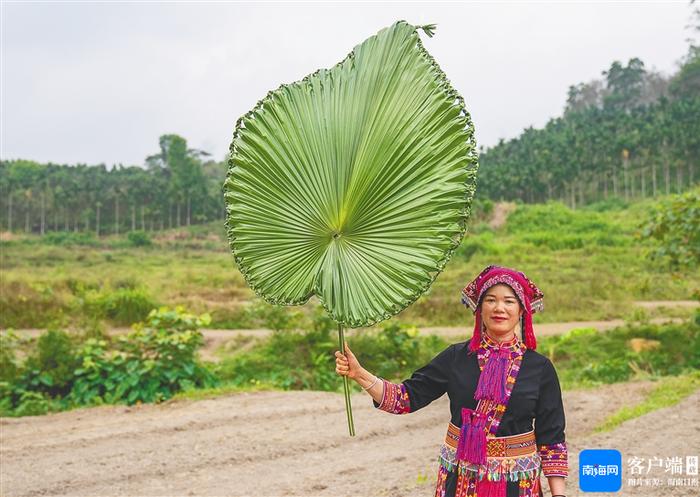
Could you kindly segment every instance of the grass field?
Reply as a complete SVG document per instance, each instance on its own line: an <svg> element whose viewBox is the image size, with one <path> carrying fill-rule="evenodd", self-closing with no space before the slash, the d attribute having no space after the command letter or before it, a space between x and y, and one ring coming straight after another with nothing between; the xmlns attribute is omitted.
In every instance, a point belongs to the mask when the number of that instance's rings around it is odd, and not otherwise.
<svg viewBox="0 0 700 497"><path fill-rule="evenodd" d="M212 314L212 328L252 328L266 325L260 304L235 266L225 238L223 222L158 233L147 246L132 246L125 237L105 237L98 240L83 236L43 240L39 236L2 235L2 280L0 284L0 328L37 328L77 325L101 320L105 325L127 325L143 316L144 310L155 305L184 305L190 312ZM648 215L651 201L627 205L611 202L573 211L559 204L517 206L503 226L491 227L486 219L475 222L456 254L428 292L393 320L420 326L468 326L472 317L459 302L462 287L489 263L516 267L530 276L545 293L546 310L536 316L535 322L621 319L643 319L657 315L686 317L693 311L683 308L644 310L635 307L635 301L684 300L696 298L700 293L700 268L677 273L645 257L651 246L638 236L639 226ZM316 305L313 300L302 308L285 308L283 312L292 314L299 310L309 316Z"/></svg>

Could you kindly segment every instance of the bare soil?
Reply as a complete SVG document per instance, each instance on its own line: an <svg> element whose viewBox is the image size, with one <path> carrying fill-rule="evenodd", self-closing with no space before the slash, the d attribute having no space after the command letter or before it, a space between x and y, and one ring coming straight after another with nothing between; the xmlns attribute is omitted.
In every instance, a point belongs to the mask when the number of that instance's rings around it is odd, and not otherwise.
<svg viewBox="0 0 700 497"><path fill-rule="evenodd" d="M431 496L437 468L437 453L449 420L446 396L418 412L398 417L374 409L368 396L362 392L352 396L357 437L348 436L342 395L322 392L259 392L228 395L208 400L176 400L157 405L107 406L25 418L0 418L1 439L0 494L4 497L33 496L382 496ZM648 382L638 382L564 393L572 473L577 472L577 453L584 448L615 448L622 451L623 457L653 455L666 457L700 453L700 392L696 392L678 407L655 412L625 423L609 434L591 434L592 428L621 406L637 404L654 385ZM625 493L626 485L619 495L697 495L687 487L666 492ZM579 495L576 474L571 475L566 494L571 496Z"/></svg>
<svg viewBox="0 0 700 497"><path fill-rule="evenodd" d="M492 217L489 224L492 229L498 229L505 225L509 214L515 210L517 206L514 202L497 202L494 206Z"/></svg>

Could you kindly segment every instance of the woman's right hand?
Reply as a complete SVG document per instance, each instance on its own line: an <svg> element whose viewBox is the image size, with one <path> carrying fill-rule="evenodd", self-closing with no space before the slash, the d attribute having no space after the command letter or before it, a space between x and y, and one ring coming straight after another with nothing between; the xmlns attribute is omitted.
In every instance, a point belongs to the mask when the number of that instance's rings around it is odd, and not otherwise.
<svg viewBox="0 0 700 497"><path fill-rule="evenodd" d="M349 347L347 343L345 343L346 354L341 354L339 350L335 352L336 362L336 373L342 376L346 376L352 379L357 379L362 368L359 362Z"/></svg>

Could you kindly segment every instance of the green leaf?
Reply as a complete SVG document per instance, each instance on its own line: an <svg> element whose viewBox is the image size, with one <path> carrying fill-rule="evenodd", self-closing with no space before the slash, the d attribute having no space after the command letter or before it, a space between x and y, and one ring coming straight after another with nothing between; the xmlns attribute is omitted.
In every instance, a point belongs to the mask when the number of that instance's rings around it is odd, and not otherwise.
<svg viewBox="0 0 700 497"><path fill-rule="evenodd" d="M44 372L40 374L39 379L40 382L47 386L52 386L53 384L53 380L52 376L45 372Z"/></svg>
<svg viewBox="0 0 700 497"><path fill-rule="evenodd" d="M459 244L465 232L475 185L477 163L473 124L463 102L421 42L415 27L401 21L360 43L347 58L329 70L324 69L269 93L255 108L239 120L234 135L224 193L227 206L227 233L234 258L249 285L267 302L299 306L315 294L333 319L349 327L367 326L400 312L428 289Z"/></svg>
<svg viewBox="0 0 700 497"><path fill-rule="evenodd" d="M140 391L136 389L132 390L131 390L127 398L128 403L132 403L139 397Z"/></svg>

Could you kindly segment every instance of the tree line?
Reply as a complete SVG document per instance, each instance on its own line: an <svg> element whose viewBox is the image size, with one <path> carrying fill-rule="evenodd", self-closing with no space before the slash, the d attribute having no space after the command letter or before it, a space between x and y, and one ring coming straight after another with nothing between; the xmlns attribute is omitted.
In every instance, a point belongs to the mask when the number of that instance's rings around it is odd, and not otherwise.
<svg viewBox="0 0 700 497"><path fill-rule="evenodd" d="M190 225L223 218L224 212L221 189L225 174L225 164L208 159L209 153L187 147L186 139L170 133L159 138L159 152L145 159L146 167L118 165L108 170L104 164L90 166L83 164L74 165L42 164L25 160L0 161L1 220L3 230L19 230L42 234L52 231L94 232L96 236L122 233L129 230L151 231Z"/></svg>
<svg viewBox="0 0 700 497"><path fill-rule="evenodd" d="M495 146L481 152L477 196L494 200L519 200L532 203L554 200L564 201L572 207L613 197L628 199L687 190L698 182L700 155L700 47L692 43L676 74L668 78L656 72L647 70L640 58L632 58L626 65L616 61L602 74L602 78L570 86L563 115L549 120L543 129L526 128L519 137L508 141L502 140ZM700 10L694 10L696 20L695 31L700 31Z"/></svg>
<svg viewBox="0 0 700 497"><path fill-rule="evenodd" d="M668 78L647 69L639 58L633 58L625 65L615 60L599 79L570 86L563 115L552 119L541 129L528 128L518 137L481 151L477 195L481 199L539 202L555 199L566 202L572 207L613 197L628 199L684 191L698 182L700 156L700 46L692 42L676 74ZM224 219L225 211L221 188L226 172L226 162L212 160L207 152L188 148L185 138L173 134L160 136L158 153L145 158L145 167L118 165L110 169L105 166L42 164L26 160L0 161L0 229L44 234L49 231L93 232L98 236L136 230L153 231ZM695 8L693 30L700 33L700 9Z"/></svg>

